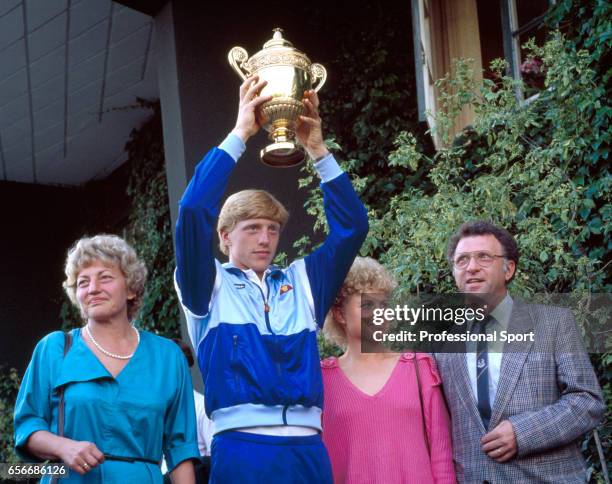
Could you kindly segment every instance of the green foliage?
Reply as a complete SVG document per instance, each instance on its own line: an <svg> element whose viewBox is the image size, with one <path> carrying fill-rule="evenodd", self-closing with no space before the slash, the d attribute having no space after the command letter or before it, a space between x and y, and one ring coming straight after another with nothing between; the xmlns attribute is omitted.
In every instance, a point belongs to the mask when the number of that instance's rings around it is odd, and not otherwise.
<svg viewBox="0 0 612 484"><path fill-rule="evenodd" d="M612 38L612 4L606 0L557 0L555 6L549 11L546 21L549 27L560 29L576 51L583 50L588 53L590 65L609 91Z"/></svg>
<svg viewBox="0 0 612 484"><path fill-rule="evenodd" d="M326 128L331 136L344 148L343 159L348 160L352 173L365 179L363 196L374 201L374 197L382 202L381 195L388 197L401 191L413 181L401 175L387 165L387 154L392 146L398 129L410 130L415 133L421 142L427 139L419 128L416 109L412 101L414 97L414 78L411 64L412 60L405 51L405 39L400 39L396 32L402 32L401 28L393 29L393 20L387 20L384 30L372 30L366 34L359 32L360 42L347 40L348 49L330 66L330 70L343 73L341 79L325 96L325 101L321 106L322 118L330 125Z"/></svg>
<svg viewBox="0 0 612 484"><path fill-rule="evenodd" d="M363 14L370 19L367 29L347 28L336 58L327 65L329 71L339 75L325 86L320 109L330 149L343 152L337 158L343 160L342 167L351 173L363 199L373 207L383 208L390 197L401 192L407 187L419 183L427 167L422 166L408 176L387 163L387 156L393 147L397 133L401 130L411 131L420 150L431 151L432 145L422 126L418 122L414 75L413 57L407 49L411 42L406 25L410 20L407 7L403 4L400 9L387 3L373 2ZM322 204L318 190L311 190L311 196L306 205L307 212L317 218L316 231L326 228L324 218L318 217L322 212ZM304 175L298 186L316 188L318 179L308 163L303 169ZM311 244L307 238L298 242L299 249L308 250Z"/></svg>
<svg viewBox="0 0 612 484"><path fill-rule="evenodd" d="M0 462L5 463L17 463L18 461L13 450L14 446L13 431L13 410L20 383L19 377L16 369L0 365Z"/></svg>
<svg viewBox="0 0 612 484"><path fill-rule="evenodd" d="M498 83L486 80L480 89L473 89L470 61L458 60L454 71L456 76L438 81L445 108L437 114L437 129L443 137L448 136L451 124L448 118L470 103L478 114L474 124L448 148L439 151L432 157L420 151L415 136L401 132L388 159L388 166L407 176L426 166L427 182L408 186L400 193L386 200L381 209L375 208L381 197L369 204L373 217L369 236L362 252L381 258L392 266L404 290L411 292L454 287L444 256L449 234L464 221L477 218L487 219L506 227L516 234L522 251L522 272L514 283L514 292L527 295L540 291L588 290L592 292L609 290L603 258L610 247L610 173L606 162L609 154L609 108L604 89L594 70L589 67L589 54L584 51L576 51L558 34L542 48L530 45L534 54L542 58L547 69L546 90L529 104L517 105L514 95L518 82L502 75L504 64L497 62ZM320 227L324 227L323 215L314 196L310 205ZM350 162L343 166L353 175L357 170ZM356 176L357 184L363 186L363 177Z"/></svg>
<svg viewBox="0 0 612 484"><path fill-rule="evenodd" d="M62 302L60 309L60 314L59 316L62 323L60 329L63 331L68 331L71 329L79 327L83 325L83 319L77 307L73 305L70 301L67 296L66 296Z"/></svg>
<svg viewBox="0 0 612 484"><path fill-rule="evenodd" d="M366 249L391 264L404 289L409 292L454 287L444 256L445 246L451 231L464 221L477 218L490 220L507 228L517 235L522 254L521 270L514 283L514 293L526 295L543 290L560 292L571 290L603 291L608 289L602 257L609 243L610 201L610 176L608 168L593 152L600 151L607 160L609 135L607 124L593 122L602 114L596 108L607 103L603 89L597 85L585 53L572 51L559 35L541 48L531 47L547 66L547 90L528 105L518 106L513 96L517 82L504 76L498 84L486 80L479 92L472 91L470 82L461 78L470 76L469 61L458 60L455 71L458 80L446 79L439 82L447 108L446 112L457 113L465 104L472 104L477 114L476 122L451 147L439 151L432 160L428 177L435 190L430 196L418 188L410 188L392 199L380 222L373 224ZM405 138L391 158L399 165L409 167L423 162L424 156L419 154L410 138ZM450 123L437 122L439 131L450 129ZM440 111L435 121L443 121L447 115Z"/></svg>
<svg viewBox="0 0 612 484"><path fill-rule="evenodd" d="M612 402L612 384L612 354L608 353L597 355L592 355L591 357L601 383L604 396L604 400L608 403L604 417L604 424L599 429L599 435L601 443L608 469L608 475L612 474L612 467L611 463L612 457L612 430L609 423L612 418L612 407L609 402ZM587 460L588 472L590 477L588 482L593 482L599 484L604 484L605 481L602 472L594 437L591 433L583 440L582 447L583 454Z"/></svg>
<svg viewBox="0 0 612 484"><path fill-rule="evenodd" d="M612 288L609 277L611 212L611 179L609 167L610 136L609 71L600 64L610 45L610 7L600 2L588 2L606 16L588 20L592 32L580 27L581 38L569 40L556 32L542 48L528 42L531 55L542 59L546 76L544 90L528 103L517 103L515 90L524 88L521 83L504 75L504 61L496 61L492 67L497 74L497 81L485 80L482 86L474 85L471 62L459 59L453 69L454 75L438 81L442 108L436 114L436 131L449 146L430 156L419 147L417 137L406 132L397 134L395 145L389 156L382 156L387 169L364 173L359 163L350 162L343 165L357 182L370 210L370 232L361 253L376 257L391 270L399 280L399 295L431 291L452 292L455 286L445 255L446 245L451 234L463 221L483 219L505 227L515 235L521 251L519 271L510 288L513 294L528 297L538 293L576 292L580 294L609 293ZM471 105L477 114L473 125L452 141L450 134L453 118L465 105ZM611 353L603 353L592 358L608 402L611 395ZM583 443L593 481L601 481L599 461L591 438ZM319 227L324 225L319 194L312 192L308 206L318 218ZM601 434L608 461L612 460L610 427L604 427ZM592 328L591 338L605 341L609 328L601 324ZM407 180L400 191L384 189L387 180ZM561 10L569 2L561 2Z"/></svg>
<svg viewBox="0 0 612 484"><path fill-rule="evenodd" d="M127 237L141 258L145 261L148 271L148 275L145 298L136 324L143 329L149 330L167 337L179 337L180 331L179 309L173 283L174 259L171 223L165 167L161 115L159 102L150 103L142 102L154 111L152 117L138 129L133 130L126 147L131 165L131 170L127 192L133 200L127 231Z"/></svg>
<svg viewBox="0 0 612 484"><path fill-rule="evenodd" d="M333 356L340 357L344 352L341 348L328 340L323 336L321 331L317 336L319 352L322 359L328 357Z"/></svg>
<svg viewBox="0 0 612 484"><path fill-rule="evenodd" d="M405 50L412 44L406 26L410 21L407 6L399 7L382 2L374 2L362 13L370 19L367 29L347 28L336 57L328 66L329 71L339 75L325 86L320 109L329 150L342 153L337 156L343 169L351 175L355 187L361 197L372 209L372 214L385 208L389 198L412 186L429 183L424 176L427 170L427 162L416 165L410 174L396 168L404 159L388 160L389 152L399 144L406 145L395 139L400 130L409 130L416 150L431 153L433 146L423 127L418 121L412 52ZM294 246L301 256L313 249L313 241L327 230L318 178L309 162L303 166L298 186L310 190L305 206L307 213L315 218L314 233L306 235L295 242Z"/></svg>

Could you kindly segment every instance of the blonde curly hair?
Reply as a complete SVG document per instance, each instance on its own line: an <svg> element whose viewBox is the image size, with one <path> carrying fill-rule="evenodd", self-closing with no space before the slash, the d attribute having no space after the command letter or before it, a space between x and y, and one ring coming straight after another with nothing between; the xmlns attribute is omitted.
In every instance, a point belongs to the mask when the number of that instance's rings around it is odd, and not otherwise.
<svg viewBox="0 0 612 484"><path fill-rule="evenodd" d="M347 344L347 338L344 326L334 317L334 309L341 310L347 298L354 294L359 294L371 292L381 292L389 294L397 287L397 283L391 274L378 262L372 258L357 256L354 261L345 280L338 293L335 300L326 317L323 329L323 333L326 339L342 348L346 348Z"/></svg>
<svg viewBox="0 0 612 484"><path fill-rule="evenodd" d="M93 237L85 237L78 240L68 251L64 271L67 279L63 282L64 290L72 303L81 311L82 318L86 319L86 315L80 306L76 294L76 284L80 271L97 261L115 265L119 268L125 277L128 291L134 294L134 298L127 301L127 312L128 320L132 321L136 316L143 302L147 272L146 266L138 257L134 249L123 239L114 235L101 234Z"/></svg>
<svg viewBox="0 0 612 484"><path fill-rule="evenodd" d="M247 189L235 193L228 197L221 209L218 220L217 227L217 231L219 238L219 246L222 253L228 255L229 251L222 239L221 235L221 231L231 232L235 227L238 222L249 219L262 218L271 220L279 223L282 229L288 221L289 213L283 205L271 194L265 190Z"/></svg>

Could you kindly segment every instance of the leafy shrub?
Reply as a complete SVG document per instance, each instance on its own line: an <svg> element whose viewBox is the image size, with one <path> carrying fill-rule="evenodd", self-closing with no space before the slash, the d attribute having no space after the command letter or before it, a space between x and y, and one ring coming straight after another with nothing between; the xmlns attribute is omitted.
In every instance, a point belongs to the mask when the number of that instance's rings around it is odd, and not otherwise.
<svg viewBox="0 0 612 484"><path fill-rule="evenodd" d="M149 120L139 128L133 130L126 146L131 167L127 191L133 201L127 229L127 238L144 261L149 271L144 301L136 323L139 327L167 337L180 337L180 321L178 301L174 289L173 275L175 265L173 248L172 231L165 166L160 103L141 101L147 107L153 109L153 114Z"/></svg>
<svg viewBox="0 0 612 484"><path fill-rule="evenodd" d="M506 228L515 235L521 251L521 261L518 273L510 288L512 294L529 297L537 293L577 292L585 295L610 292L611 286L608 273L612 211L610 205L612 178L609 171L610 109L608 94L609 73L596 64L592 49L576 49L576 43L556 32L544 46L526 45L532 56L542 59L545 74L544 89L530 103L518 104L514 93L522 84L505 75L505 62L496 60L491 69L498 75L495 81L486 79L481 86L474 84L471 61L456 60L452 75L438 81L441 108L436 115L436 130L448 145L431 156L419 148L416 136L406 132L397 134L394 148L386 158L387 169L377 184L370 182L375 173L364 174L350 161L343 166L351 173L370 210L370 232L361 253L376 257L394 273L399 282L399 294L454 291L454 281L444 255L450 234L462 223L474 219L484 219ZM611 391L610 347L605 346L606 353L592 357L608 403ZM472 125L453 141L449 133L454 118L467 103L474 107L477 116ZM593 441L589 436L583 443L592 481L603 480ZM309 211L317 217L317 227L324 230L325 225L319 190L311 190L308 205ZM410 180L401 191L390 196L383 189L385 177ZM588 336L603 342L609 329L603 320ZM610 456L611 431L607 426L601 432L603 447ZM301 185L310 186L313 174L307 171ZM602 34L600 41L609 44L609 37ZM301 240L300 247L308 248L308 240Z"/></svg>
<svg viewBox="0 0 612 484"><path fill-rule="evenodd" d="M20 381L16 368L8 368L4 365L0 365L0 462L5 463L17 463L18 461L13 450L14 446L13 429L13 410L19 387Z"/></svg>

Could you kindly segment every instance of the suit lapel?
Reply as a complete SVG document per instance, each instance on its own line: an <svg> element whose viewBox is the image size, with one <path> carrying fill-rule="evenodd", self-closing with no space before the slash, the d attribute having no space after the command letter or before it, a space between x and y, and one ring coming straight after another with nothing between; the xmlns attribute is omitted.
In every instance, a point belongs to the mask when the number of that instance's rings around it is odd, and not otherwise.
<svg viewBox="0 0 612 484"><path fill-rule="evenodd" d="M498 424L504 409L513 393L527 356L533 344L530 340L525 342L519 342L505 343L504 346L498 385L489 428L492 429ZM533 321L526 304L519 300L515 299L509 322L508 331L509 334L520 334L529 332L533 327Z"/></svg>
<svg viewBox="0 0 612 484"><path fill-rule="evenodd" d="M470 381L470 376L468 372L466 357L466 352L465 343L461 343L462 349L457 347L457 343L454 344L452 353L446 353L448 358L449 372L452 376L451 381L455 388L455 393L461 401L462 406L467 409L472 419L480 426L484 434L484 426L478 412L478 404L474 395Z"/></svg>

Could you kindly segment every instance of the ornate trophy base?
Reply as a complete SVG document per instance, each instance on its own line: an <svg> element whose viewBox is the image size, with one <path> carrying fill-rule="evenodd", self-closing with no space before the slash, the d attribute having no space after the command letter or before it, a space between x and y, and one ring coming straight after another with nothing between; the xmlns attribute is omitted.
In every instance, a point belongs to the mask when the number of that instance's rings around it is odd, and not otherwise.
<svg viewBox="0 0 612 484"><path fill-rule="evenodd" d="M304 161L305 155L301 148L292 142L288 141L284 141L270 144L260 151L261 161L265 164L272 167L290 167L298 165Z"/></svg>

